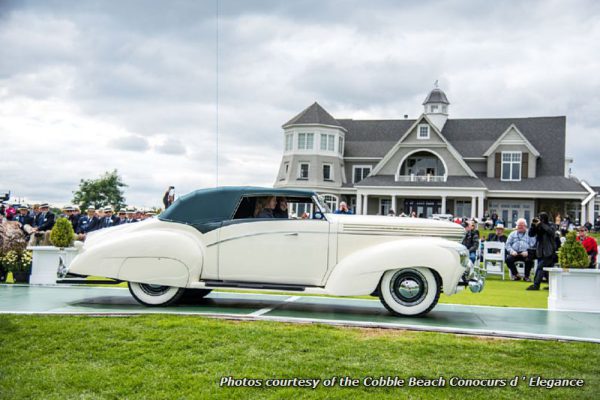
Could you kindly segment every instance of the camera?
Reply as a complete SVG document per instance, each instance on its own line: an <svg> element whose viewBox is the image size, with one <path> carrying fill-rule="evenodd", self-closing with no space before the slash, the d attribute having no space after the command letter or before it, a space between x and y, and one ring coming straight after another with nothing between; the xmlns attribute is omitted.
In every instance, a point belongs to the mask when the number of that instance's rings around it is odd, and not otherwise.
<svg viewBox="0 0 600 400"><path fill-rule="evenodd" d="M537 218L533 218L532 223L532 224L536 225L540 222L539 218L535 217Z"/></svg>
<svg viewBox="0 0 600 400"><path fill-rule="evenodd" d="M174 186L170 186L169 188L170 190L174 190L176 188Z"/></svg>

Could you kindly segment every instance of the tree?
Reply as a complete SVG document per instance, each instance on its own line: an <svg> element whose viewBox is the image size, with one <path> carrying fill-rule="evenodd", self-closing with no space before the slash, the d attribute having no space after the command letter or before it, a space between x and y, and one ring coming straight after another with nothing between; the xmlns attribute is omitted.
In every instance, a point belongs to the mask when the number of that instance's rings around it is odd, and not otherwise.
<svg viewBox="0 0 600 400"><path fill-rule="evenodd" d="M105 207L109 205L113 206L117 210L125 206L125 199L121 188L128 187L123 182L116 169L111 172L105 172L99 179L81 179L78 190L74 192L73 203L79 205L83 212L88 206L92 205L97 208Z"/></svg>

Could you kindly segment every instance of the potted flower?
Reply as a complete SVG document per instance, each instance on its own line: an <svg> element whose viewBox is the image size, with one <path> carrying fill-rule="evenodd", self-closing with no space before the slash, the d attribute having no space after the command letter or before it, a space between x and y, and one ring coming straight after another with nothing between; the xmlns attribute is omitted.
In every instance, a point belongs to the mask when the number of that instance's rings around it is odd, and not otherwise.
<svg viewBox="0 0 600 400"><path fill-rule="evenodd" d="M575 230L567 234L566 240L559 250L558 257L560 267L544 268L549 274L549 286L548 309L555 310L594 311L600 311L600 292L598 288L600 284L600 270L587 268L590 262L589 258L583 246L577 239Z"/></svg>
<svg viewBox="0 0 600 400"><path fill-rule="evenodd" d="M30 251L24 250L10 250L2 256L2 263L8 271L12 272L14 283L29 283L32 263L32 256Z"/></svg>
<svg viewBox="0 0 600 400"><path fill-rule="evenodd" d="M5 262L5 257L11 252L16 252L17 255L23 252L26 247L26 238L18 222L8 221L0 224L0 281L6 281L7 275L9 271L9 260L14 260L14 253L11 253Z"/></svg>
<svg viewBox="0 0 600 400"><path fill-rule="evenodd" d="M76 237L71 224L67 218L58 218L50 234L50 241L53 246L34 246L27 248L33 252L33 256L32 271L30 284L56 284L57 269L59 265L61 256L66 267L70 262L77 252L77 248L71 247Z"/></svg>

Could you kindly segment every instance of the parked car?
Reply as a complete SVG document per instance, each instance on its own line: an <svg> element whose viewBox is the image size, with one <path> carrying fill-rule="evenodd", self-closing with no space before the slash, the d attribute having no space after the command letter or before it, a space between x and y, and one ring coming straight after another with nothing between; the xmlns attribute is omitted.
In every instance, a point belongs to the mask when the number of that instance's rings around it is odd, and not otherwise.
<svg viewBox="0 0 600 400"><path fill-rule="evenodd" d="M431 219L437 220L452 221L453 221L454 218L452 214L432 214Z"/></svg>
<svg viewBox="0 0 600 400"><path fill-rule="evenodd" d="M186 290L194 290L197 296L204 296L214 289L223 288L259 289L342 296L377 295L386 308L394 314L410 316L426 314L437 304L441 291L450 296L467 286L475 293L483 289L484 277L470 262L466 248L460 244L465 233L462 227L451 222L422 219L406 219L383 216L333 215L319 196L311 191L246 187L224 187L195 191L181 197L159 216L136 224L127 224L91 233L83 244L78 242L79 252L70 265L68 272L82 276L100 276L128 282L130 292L137 301L148 306L165 306L175 303ZM256 218L258 208L271 196L286 197L288 204L288 218ZM290 218L291 215L310 215L305 219Z"/></svg>

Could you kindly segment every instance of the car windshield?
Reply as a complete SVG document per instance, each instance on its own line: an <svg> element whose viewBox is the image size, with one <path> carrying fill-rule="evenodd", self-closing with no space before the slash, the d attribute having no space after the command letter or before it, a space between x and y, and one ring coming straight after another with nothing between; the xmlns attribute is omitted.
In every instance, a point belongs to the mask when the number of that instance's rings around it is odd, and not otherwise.
<svg viewBox="0 0 600 400"><path fill-rule="evenodd" d="M322 213L332 213L332 211L327 204L323 196L319 195L320 196L314 196L315 203L317 203L317 204L321 210Z"/></svg>

